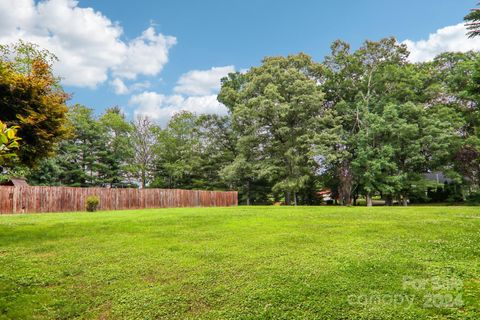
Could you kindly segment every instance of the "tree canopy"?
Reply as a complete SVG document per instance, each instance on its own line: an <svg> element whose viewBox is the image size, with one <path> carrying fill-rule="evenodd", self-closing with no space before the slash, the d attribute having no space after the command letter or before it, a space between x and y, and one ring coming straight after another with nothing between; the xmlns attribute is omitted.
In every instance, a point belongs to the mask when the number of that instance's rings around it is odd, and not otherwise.
<svg viewBox="0 0 480 320"><path fill-rule="evenodd" d="M47 51L41 50L35 45L28 43L21 42L10 46L0 46L0 111L0 119L8 125L18 127L18 134L22 141L22 147L19 153L19 161L26 166L35 166L39 160L45 158L53 154L57 144L68 136L70 130L66 115L68 111L66 104L68 97L59 84L59 79L52 74L52 64L56 57Z"/></svg>

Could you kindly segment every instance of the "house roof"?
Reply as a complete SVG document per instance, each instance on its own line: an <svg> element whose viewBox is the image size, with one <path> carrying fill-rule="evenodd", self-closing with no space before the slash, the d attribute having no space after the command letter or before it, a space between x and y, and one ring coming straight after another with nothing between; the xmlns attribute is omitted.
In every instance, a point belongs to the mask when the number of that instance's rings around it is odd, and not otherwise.
<svg viewBox="0 0 480 320"><path fill-rule="evenodd" d="M325 188L327 189L323 189L317 192L318 195L324 195L331 194L331 189Z"/></svg>
<svg viewBox="0 0 480 320"><path fill-rule="evenodd" d="M12 178L0 184L1 185L5 185L18 187L29 186L25 179L21 178Z"/></svg>

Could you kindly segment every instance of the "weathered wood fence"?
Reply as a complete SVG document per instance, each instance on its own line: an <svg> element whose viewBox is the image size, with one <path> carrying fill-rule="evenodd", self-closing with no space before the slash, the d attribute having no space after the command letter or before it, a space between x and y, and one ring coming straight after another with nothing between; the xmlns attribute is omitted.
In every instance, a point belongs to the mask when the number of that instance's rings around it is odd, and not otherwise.
<svg viewBox="0 0 480 320"><path fill-rule="evenodd" d="M170 189L142 189L92 188L58 187L27 186L21 187L0 186L0 214L11 213L27 213L54 212L85 211L86 198L91 195L97 195L100 200L98 210L110 210L156 208L232 206L238 205L237 191L226 191L228 192Z"/></svg>

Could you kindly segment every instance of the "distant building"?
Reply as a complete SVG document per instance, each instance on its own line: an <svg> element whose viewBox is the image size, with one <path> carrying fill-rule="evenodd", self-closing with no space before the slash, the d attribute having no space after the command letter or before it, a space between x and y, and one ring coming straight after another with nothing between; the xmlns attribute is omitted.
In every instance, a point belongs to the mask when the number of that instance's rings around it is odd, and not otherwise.
<svg viewBox="0 0 480 320"><path fill-rule="evenodd" d="M334 200L332 198L332 193L331 189L326 188L321 190L316 194L324 201Z"/></svg>
<svg viewBox="0 0 480 320"><path fill-rule="evenodd" d="M435 172L433 172L424 174L424 178L427 180L434 181L441 184L454 182L453 181L453 180L449 178L446 177L443 172L437 171Z"/></svg>

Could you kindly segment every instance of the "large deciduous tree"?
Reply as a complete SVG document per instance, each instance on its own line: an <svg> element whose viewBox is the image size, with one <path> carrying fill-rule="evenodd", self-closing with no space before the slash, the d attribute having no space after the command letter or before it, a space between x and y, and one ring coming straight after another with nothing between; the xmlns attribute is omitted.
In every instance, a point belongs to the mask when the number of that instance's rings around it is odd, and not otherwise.
<svg viewBox="0 0 480 320"><path fill-rule="evenodd" d="M40 160L53 154L57 144L68 136L69 132L67 117L67 108L65 104L69 96L64 92L59 83L59 79L53 75L52 66L55 57L47 51L41 50L35 45L22 42L9 46L0 46L0 120L11 126L19 126L18 134L22 141L22 147L19 153L19 161L26 166L33 166Z"/></svg>
<svg viewBox="0 0 480 320"><path fill-rule="evenodd" d="M240 135L238 153L236 161L232 165L230 172L235 168L241 169L239 164L252 161L258 164L242 173L252 176L253 169L258 179L266 179L273 184L273 192L284 194L287 204L292 200L295 204L297 200L296 194L313 178L313 174L316 164L311 155L311 151L317 118L321 115L321 108L323 101L323 94L318 83L318 77L321 67L305 54L299 54L286 57L273 57L264 59L262 65L251 69L244 75L235 74L223 83L222 90L219 100L227 105L232 112L233 125Z"/></svg>
<svg viewBox="0 0 480 320"><path fill-rule="evenodd" d="M480 99L480 54L477 52L455 53L446 52L441 54L430 64L434 71L434 80L441 85L442 90L437 100L443 105L459 113L463 122L457 133L461 139L457 145L457 147L450 150L451 160L453 163L453 172L457 172L457 178L461 180L472 190L476 190L480 185L480 163L479 159L480 151L480 111L478 107Z"/></svg>
<svg viewBox="0 0 480 320"><path fill-rule="evenodd" d="M371 205L371 195L377 191L389 199L399 195L405 204L410 189L422 179L422 174L440 167L441 158L446 164L448 151L455 143L459 127L458 114L439 103L438 98L441 94L441 87L435 79L435 70L429 65L413 65L407 62L408 53L404 45L399 45L392 37L375 42L368 41L356 51L351 52L347 43L335 42L332 47L332 54L325 59L326 68L322 87L326 93L325 113L321 119L318 139L325 142L317 144L324 164L331 171L335 170L339 185L339 196L342 204L350 204L354 193L361 192L367 196L367 203Z"/></svg>
<svg viewBox="0 0 480 320"><path fill-rule="evenodd" d="M153 176L156 155L155 152L157 126L148 117L140 116L133 122L133 129L131 135L131 142L133 145L133 157L128 166L128 170L132 176L134 178L138 180L143 188L147 187L152 180Z"/></svg>
<svg viewBox="0 0 480 320"><path fill-rule="evenodd" d="M325 112L321 120L321 129L318 136L319 153L323 156L323 165L334 170L339 183L339 194L340 202L347 205L351 203L352 193L356 183L352 163L356 155L357 134L367 125L365 117L387 99L388 90L396 91L383 85L390 80L386 77L393 66L406 64L407 52L405 46L398 45L395 39L389 38L378 42L366 41L362 47L352 53L348 44L338 40L331 45L332 53L325 59L322 86L325 93ZM395 97L389 97L392 101Z"/></svg>

